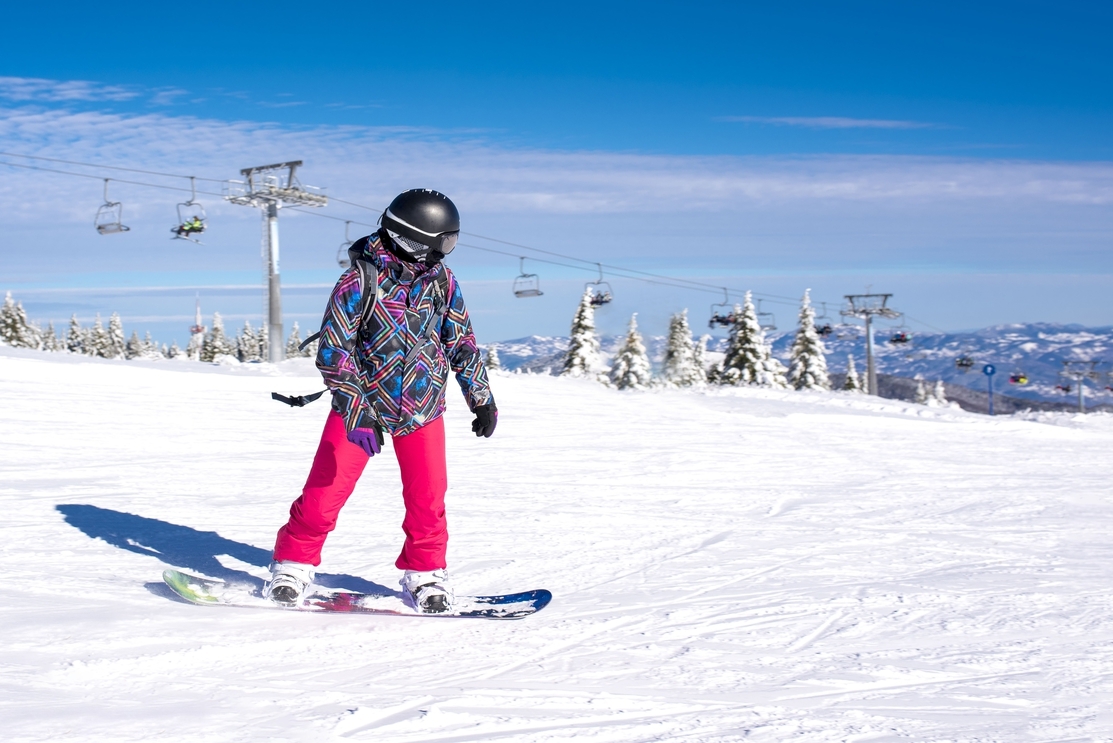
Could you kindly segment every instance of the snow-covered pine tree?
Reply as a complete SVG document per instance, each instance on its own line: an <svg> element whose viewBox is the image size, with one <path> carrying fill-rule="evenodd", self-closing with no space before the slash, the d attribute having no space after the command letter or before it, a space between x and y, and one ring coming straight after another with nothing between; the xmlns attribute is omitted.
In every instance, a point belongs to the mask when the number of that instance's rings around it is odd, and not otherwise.
<svg viewBox="0 0 1113 743"><path fill-rule="evenodd" d="M627 336L622 346L615 356L609 376L610 381L618 390L633 389L646 389L652 385L652 373L650 364L643 340L637 329L636 317L638 313L634 313L631 318Z"/></svg>
<svg viewBox="0 0 1113 743"><path fill-rule="evenodd" d="M269 333L268 324L264 319L259 330L256 334L259 348L259 358L263 361L269 361Z"/></svg>
<svg viewBox="0 0 1113 743"><path fill-rule="evenodd" d="M72 314L65 340L65 349L72 353L84 353L84 346L86 334L76 317L76 314Z"/></svg>
<svg viewBox="0 0 1113 743"><path fill-rule="evenodd" d="M855 362L853 356L848 354L848 362L845 381L842 390L862 393L865 392L862 384L862 380L856 370Z"/></svg>
<svg viewBox="0 0 1113 743"><path fill-rule="evenodd" d="M29 322L21 303L13 300L10 292L7 292L0 314L0 340L13 347L37 349L41 348L42 342L40 330Z"/></svg>
<svg viewBox="0 0 1113 743"><path fill-rule="evenodd" d="M49 322L46 330L42 335L42 349L46 351L56 352L65 350L65 345L63 340L57 336L53 323Z"/></svg>
<svg viewBox="0 0 1113 743"><path fill-rule="evenodd" d="M707 346L712 337L708 334L704 334L693 343L693 367L697 376L697 386L701 386L706 384L708 380L708 368L706 358Z"/></svg>
<svg viewBox="0 0 1113 743"><path fill-rule="evenodd" d="M124 354L126 359L131 360L141 357L143 351L142 344L138 336L137 331L133 331L131 336L127 341Z"/></svg>
<svg viewBox="0 0 1113 743"><path fill-rule="evenodd" d="M591 303L592 293L586 289L572 321L569 347L560 376L594 377L599 373L601 364L599 341L595 335L594 316L594 308Z"/></svg>
<svg viewBox="0 0 1113 743"><path fill-rule="evenodd" d="M693 342L686 309L671 316L669 326L661 372L661 379L667 385L679 387L687 387L699 384L705 379L704 373L696 363L696 347Z"/></svg>
<svg viewBox="0 0 1113 743"><path fill-rule="evenodd" d="M173 359L177 358L182 354L181 350L174 340L168 348L164 346L163 355L168 359Z"/></svg>
<svg viewBox="0 0 1113 743"><path fill-rule="evenodd" d="M141 343L141 357L148 359L162 359L165 355L157 343L153 341L150 331L146 331L143 341Z"/></svg>
<svg viewBox="0 0 1113 743"><path fill-rule="evenodd" d="M93 326L88 332L86 337L87 341L84 347L87 355L104 358L109 358L110 348L108 334L105 329L99 313L96 313Z"/></svg>
<svg viewBox="0 0 1113 743"><path fill-rule="evenodd" d="M735 306L734 315L738 318L732 327L729 344L722 365L717 368L716 381L723 385L749 385L778 388L787 388L788 384L784 376L785 368L772 354L757 317L751 294L747 292L742 306Z"/></svg>
<svg viewBox="0 0 1113 743"><path fill-rule="evenodd" d="M924 405L928 404L929 398L922 375L918 374L915 377L917 384L914 396L914 402L918 404Z"/></svg>
<svg viewBox="0 0 1113 743"><path fill-rule="evenodd" d="M186 358L193 361L200 361L201 350L204 344L204 333L192 333L185 351Z"/></svg>
<svg viewBox="0 0 1113 743"><path fill-rule="evenodd" d="M298 347L301 343L300 331L299 324L295 321L293 324L290 335L288 337L285 350L287 358L293 358L302 355Z"/></svg>
<svg viewBox="0 0 1113 743"><path fill-rule="evenodd" d="M2 308L0 308L0 342L13 347L18 347L23 332L19 326L15 303L10 292L7 292L5 298Z"/></svg>
<svg viewBox="0 0 1113 743"><path fill-rule="evenodd" d="M501 362L497 350L494 346L488 346L486 355L485 364L488 371L497 371L502 369Z"/></svg>
<svg viewBox="0 0 1113 743"><path fill-rule="evenodd" d="M940 379L935 382L932 396L935 403L940 406L946 406L950 404L946 396L945 383Z"/></svg>
<svg viewBox="0 0 1113 743"><path fill-rule="evenodd" d="M125 358L126 352L126 344L124 332L121 319L118 313L113 312L110 317L107 331L108 345L108 353L107 358L118 359Z"/></svg>
<svg viewBox="0 0 1113 743"><path fill-rule="evenodd" d="M830 383L825 356L826 350L822 341L816 330L814 309L810 303L810 289L806 289L802 299L799 315L799 324L790 353L791 360L788 380L796 390L830 390Z"/></svg>
<svg viewBox="0 0 1113 743"><path fill-rule="evenodd" d="M224 332L223 321L219 313L214 313L212 327L203 340L200 351L200 360L204 362L213 362L218 356L229 355L234 351Z"/></svg>
<svg viewBox="0 0 1113 743"><path fill-rule="evenodd" d="M257 335L247 319L245 322L237 341L238 357L241 362L260 361L259 345Z"/></svg>

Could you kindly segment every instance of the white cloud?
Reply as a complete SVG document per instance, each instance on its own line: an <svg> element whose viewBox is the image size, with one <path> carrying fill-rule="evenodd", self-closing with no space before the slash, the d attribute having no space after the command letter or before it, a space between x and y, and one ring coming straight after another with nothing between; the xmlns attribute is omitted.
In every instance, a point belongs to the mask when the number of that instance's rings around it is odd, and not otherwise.
<svg viewBox="0 0 1113 743"><path fill-rule="evenodd" d="M27 101L56 102L126 101L139 97L140 93L132 89L114 85L106 85L89 81L61 81L45 79L14 77L0 77L0 98L21 102Z"/></svg>
<svg viewBox="0 0 1113 743"><path fill-rule="evenodd" d="M619 214L699 212L729 213L751 209L810 210L840 204L881 211L910 208L986 209L997 214L1020 205L1102 205L1113 203L1113 163L895 156L734 157L645 155L605 152L505 148L479 134L409 128L340 126L290 127L254 122L230 122L160 114L131 115L15 107L0 111L0 150L219 178L235 178L243 166L303 158L302 179L348 200L380 206L401 189L427 184L442 189L472 212L536 214ZM100 183L6 168L0 184L0 205L16 219L39 220L46 214L88 220L89 201L100 189ZM126 196L129 213L141 216L145 204L164 204L175 195L125 186L112 191ZM120 178L147 180L151 178L118 174ZM215 190L217 184L202 184L202 190Z"/></svg>
<svg viewBox="0 0 1113 743"><path fill-rule="evenodd" d="M725 116L714 119L717 121L767 124L818 129L848 129L857 128L880 129L910 129L941 128L937 124L907 120L867 119L828 116L820 117L772 117L750 116Z"/></svg>
<svg viewBox="0 0 1113 743"><path fill-rule="evenodd" d="M151 98L152 105L169 106L178 103L178 99L190 95L189 91L178 88L162 88L154 90L154 94Z"/></svg>

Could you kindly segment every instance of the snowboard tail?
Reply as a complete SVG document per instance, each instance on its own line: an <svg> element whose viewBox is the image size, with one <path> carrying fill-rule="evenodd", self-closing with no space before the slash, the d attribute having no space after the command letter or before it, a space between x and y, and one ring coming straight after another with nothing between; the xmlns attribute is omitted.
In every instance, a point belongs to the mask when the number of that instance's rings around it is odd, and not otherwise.
<svg viewBox="0 0 1113 743"><path fill-rule="evenodd" d="M406 605L395 595L383 595L336 590L314 587L299 606L287 607L275 603L263 597L255 586L245 583L227 583L199 577L173 570L165 570L162 576L168 587L185 600L198 605L272 609L294 611L391 615L429 617L447 617L493 619L520 619L540 611L552 600L552 593L543 589L503 595L457 597L450 612L436 614L423 614Z"/></svg>

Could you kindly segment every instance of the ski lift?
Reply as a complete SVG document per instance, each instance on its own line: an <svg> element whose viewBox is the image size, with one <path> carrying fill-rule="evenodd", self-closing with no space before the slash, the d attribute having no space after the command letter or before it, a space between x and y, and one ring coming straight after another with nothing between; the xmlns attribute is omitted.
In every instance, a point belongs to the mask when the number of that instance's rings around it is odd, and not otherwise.
<svg viewBox="0 0 1113 743"><path fill-rule="evenodd" d="M1009 383L1022 386L1029 383L1029 378L1022 370L1015 370L1008 378Z"/></svg>
<svg viewBox="0 0 1113 743"><path fill-rule="evenodd" d="M351 267L351 261L347 251L353 244L349 235L349 229L352 221L345 221L345 239L339 248L336 257L337 262L340 267L345 270Z"/></svg>
<svg viewBox="0 0 1113 743"><path fill-rule="evenodd" d="M1072 385L1068 384L1057 384L1055 389L1064 393L1065 394L1070 394L1072 390Z"/></svg>
<svg viewBox="0 0 1113 743"><path fill-rule="evenodd" d="M912 337L902 317L902 323L894 329L889 339L889 344L901 345L909 343Z"/></svg>
<svg viewBox="0 0 1113 743"><path fill-rule="evenodd" d="M733 307L730 303L728 290L724 286L724 302L711 304L711 317L709 321L709 327L713 329L716 327L730 327L734 325L736 321L736 317L733 311Z"/></svg>
<svg viewBox="0 0 1113 743"><path fill-rule="evenodd" d="M524 269L524 257L520 257L520 275L514 280L513 287L513 293L518 298L524 298L542 296L543 294L539 287L539 277L535 274L526 273Z"/></svg>
<svg viewBox="0 0 1113 743"><path fill-rule="evenodd" d="M186 202L177 204L178 223L176 227L170 228L173 235L172 239L184 239L201 245L201 241L196 237L203 233L207 226L207 218L204 208L196 199L195 178L190 176L191 186L191 198Z"/></svg>
<svg viewBox="0 0 1113 743"><path fill-rule="evenodd" d="M131 229L127 226L122 224L122 206L120 202L113 202L108 199L108 184L110 179L104 179L104 197L105 203L100 206L95 217L95 227L98 233L104 235L125 232Z"/></svg>
<svg viewBox="0 0 1113 743"><path fill-rule="evenodd" d="M815 331L820 337L825 338L831 336L834 332L834 328L827 314L825 303L821 303L822 312L814 317L813 323Z"/></svg>
<svg viewBox="0 0 1113 743"><path fill-rule="evenodd" d="M763 312L761 309L761 304L762 300L758 298L758 303L756 315L760 326L763 331L776 331L775 317L773 313L769 312Z"/></svg>
<svg viewBox="0 0 1113 743"><path fill-rule="evenodd" d="M609 283L603 280L603 274L601 264L597 263L599 274L599 279L593 282L588 282L585 286L585 290L591 294L589 303L593 306L601 306L610 303L613 299L613 294Z"/></svg>
<svg viewBox="0 0 1113 743"><path fill-rule="evenodd" d="M955 359L955 366L963 373L970 371L974 366L976 362L972 357L965 353Z"/></svg>

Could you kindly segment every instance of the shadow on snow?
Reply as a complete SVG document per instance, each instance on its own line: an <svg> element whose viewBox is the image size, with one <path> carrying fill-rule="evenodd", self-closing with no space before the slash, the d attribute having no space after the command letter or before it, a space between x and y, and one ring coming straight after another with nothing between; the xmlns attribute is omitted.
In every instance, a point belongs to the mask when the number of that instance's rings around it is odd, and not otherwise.
<svg viewBox="0 0 1113 743"><path fill-rule="evenodd" d="M116 547L139 554L154 557L171 566L229 582L248 583L261 590L264 581L243 571L224 567L217 558L224 555L254 566L266 568L271 562L271 553L267 550L225 538L215 532L201 531L185 526L86 504L63 504L55 506L67 522L92 538L102 540ZM401 596L399 592L355 576L339 574L318 574L314 582L319 586L385 596ZM164 596L177 596L160 582L146 585L150 591Z"/></svg>

